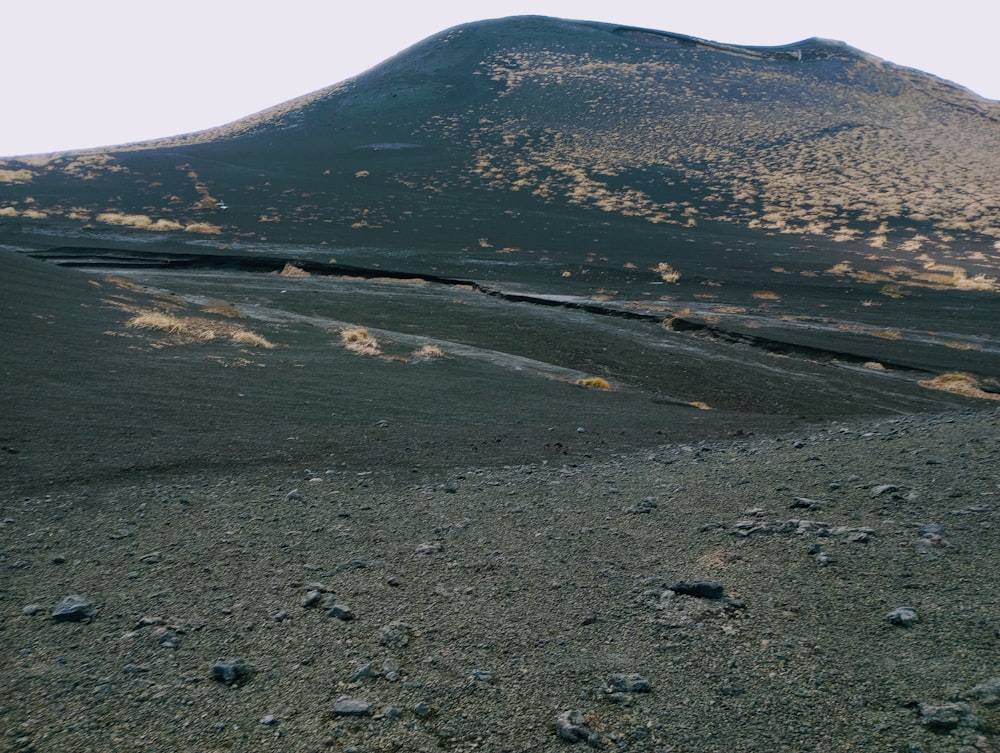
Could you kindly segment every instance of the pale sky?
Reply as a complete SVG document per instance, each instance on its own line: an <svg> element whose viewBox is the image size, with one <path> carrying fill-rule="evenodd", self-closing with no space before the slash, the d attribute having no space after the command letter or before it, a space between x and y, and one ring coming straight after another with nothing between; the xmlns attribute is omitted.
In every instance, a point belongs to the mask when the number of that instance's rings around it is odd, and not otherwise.
<svg viewBox="0 0 1000 753"><path fill-rule="evenodd" d="M884 59L954 81L986 97L1000 100L1000 5L993 0L910 1L883 0L648 0L640 3L627 0L491 0L391 2L373 0L2 0L0 43L0 155L7 156L118 144L181 134L223 124L356 75L422 39L459 23L512 15L532 14L609 22L674 32L727 43L753 45L784 45L814 36L841 40Z"/></svg>

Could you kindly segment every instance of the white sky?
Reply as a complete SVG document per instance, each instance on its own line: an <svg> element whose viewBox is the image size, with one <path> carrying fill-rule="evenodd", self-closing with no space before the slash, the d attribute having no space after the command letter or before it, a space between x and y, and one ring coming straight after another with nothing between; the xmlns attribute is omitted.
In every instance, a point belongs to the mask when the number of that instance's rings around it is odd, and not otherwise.
<svg viewBox="0 0 1000 753"><path fill-rule="evenodd" d="M988 98L1000 100L1000 4L993 0L904 0L655 0L464 0L395 0L2 0L0 23L0 156L117 144L179 134L220 125L353 76L430 35L460 23L510 15L535 14L618 23L675 32L733 44L782 45L813 36L838 39L883 58L957 82Z"/></svg>

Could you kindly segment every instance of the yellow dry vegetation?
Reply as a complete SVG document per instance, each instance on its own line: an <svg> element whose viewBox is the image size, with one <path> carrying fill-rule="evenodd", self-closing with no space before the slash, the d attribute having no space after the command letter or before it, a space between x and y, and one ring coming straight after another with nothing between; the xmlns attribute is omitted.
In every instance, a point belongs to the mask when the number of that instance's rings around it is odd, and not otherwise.
<svg viewBox="0 0 1000 753"><path fill-rule="evenodd" d="M12 170L0 169L0 183L5 183L16 184L29 182L35 177L31 170L24 169Z"/></svg>
<svg viewBox="0 0 1000 753"><path fill-rule="evenodd" d="M124 323L128 328L160 332L170 336L177 344L207 342L219 339L227 339L236 344L272 349L275 345L261 335L229 322L213 320L204 317L182 316L159 310L140 310Z"/></svg>
<svg viewBox="0 0 1000 753"><path fill-rule="evenodd" d="M309 277L311 276L309 272L290 262L286 262L283 268L277 274L287 277Z"/></svg>
<svg viewBox="0 0 1000 753"><path fill-rule="evenodd" d="M222 231L221 227L212 223L204 222L195 222L187 225L183 228L185 232L190 232L208 234L220 234Z"/></svg>
<svg viewBox="0 0 1000 753"><path fill-rule="evenodd" d="M356 327L343 328L339 332L341 342L345 348L354 352L365 355L380 355L382 351L378 342L370 333L366 328Z"/></svg>
<svg viewBox="0 0 1000 753"><path fill-rule="evenodd" d="M601 390L611 390L611 384L605 379L598 377L587 377L585 378L576 379L576 384L587 388Z"/></svg>
<svg viewBox="0 0 1000 753"><path fill-rule="evenodd" d="M444 357L444 352L438 345L430 344L426 344L413 351L412 355L416 358L440 358Z"/></svg>
<svg viewBox="0 0 1000 753"><path fill-rule="evenodd" d="M992 400L1000 400L1000 391L987 391L983 389L979 380L970 374L959 372L949 372L927 380L918 381L919 386L960 394L969 397Z"/></svg>
<svg viewBox="0 0 1000 753"><path fill-rule="evenodd" d="M178 222L161 218L154 221L148 215L140 214L130 214L110 211L98 214L96 220L102 223L156 231L171 231L184 229L182 225Z"/></svg>
<svg viewBox="0 0 1000 753"><path fill-rule="evenodd" d="M661 262L652 270L657 273L664 282L673 283L677 283L681 276L669 263Z"/></svg>

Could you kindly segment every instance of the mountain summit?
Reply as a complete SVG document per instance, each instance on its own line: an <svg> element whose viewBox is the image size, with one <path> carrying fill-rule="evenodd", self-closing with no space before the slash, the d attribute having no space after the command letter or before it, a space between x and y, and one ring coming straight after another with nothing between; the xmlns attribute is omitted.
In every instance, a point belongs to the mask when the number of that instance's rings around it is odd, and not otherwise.
<svg viewBox="0 0 1000 753"><path fill-rule="evenodd" d="M198 237L396 247L442 241L461 246L524 246L525 237L559 243L584 223L655 233L655 227L729 227L821 236L881 253L927 254L935 262L995 267L1000 229L1000 105L929 75L888 63L838 42L812 39L780 47L742 47L638 28L538 17L515 17L460 26L431 37L356 78L207 132L107 149L7 159L0 164L4 226L64 234L121 228ZM536 226L542 215L549 231Z"/></svg>

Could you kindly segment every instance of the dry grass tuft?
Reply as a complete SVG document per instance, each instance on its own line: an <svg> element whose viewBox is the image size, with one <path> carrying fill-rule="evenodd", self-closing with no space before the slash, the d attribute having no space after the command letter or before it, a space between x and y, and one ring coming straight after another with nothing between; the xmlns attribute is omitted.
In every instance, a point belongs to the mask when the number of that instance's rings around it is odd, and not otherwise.
<svg viewBox="0 0 1000 753"><path fill-rule="evenodd" d="M126 326L130 328L161 332L171 336L179 343L207 342L220 338L227 338L235 344L255 346L269 349L276 346L261 335L226 322L221 322L199 317L183 317L157 310L141 310L125 322Z"/></svg>
<svg viewBox="0 0 1000 753"><path fill-rule="evenodd" d="M923 387L955 393L969 397L992 400L1000 400L1000 392L988 391L981 388L979 380L974 376L960 372L949 372L927 380L922 380L917 383Z"/></svg>
<svg viewBox="0 0 1000 753"><path fill-rule="evenodd" d="M766 301L777 301L781 300L781 296L773 291L755 291L751 294L754 299Z"/></svg>
<svg viewBox="0 0 1000 753"><path fill-rule="evenodd" d="M882 371L886 371L885 367L882 363L875 361L869 361L864 363L864 367L871 370Z"/></svg>
<svg viewBox="0 0 1000 753"><path fill-rule="evenodd" d="M210 302L202 307L202 310L208 313L219 315L230 318L242 318L246 315L240 308L231 302L220 300L216 300Z"/></svg>
<svg viewBox="0 0 1000 753"><path fill-rule="evenodd" d="M258 333L243 329L238 329L230 334L230 338L232 342L237 344L270 349L276 346Z"/></svg>
<svg viewBox="0 0 1000 753"><path fill-rule="evenodd" d="M439 346L431 344L426 344L413 351L412 356L418 358L440 358L444 357L444 352Z"/></svg>
<svg viewBox="0 0 1000 753"><path fill-rule="evenodd" d="M673 283L677 283L681 276L672 266L664 262L660 262L653 270L657 273L664 282Z"/></svg>
<svg viewBox="0 0 1000 753"><path fill-rule="evenodd" d="M599 377L587 377L585 378L577 379L575 383L581 386L593 389L606 390L610 390L612 385L606 380Z"/></svg>
<svg viewBox="0 0 1000 753"><path fill-rule="evenodd" d="M702 401L692 401L687 404L698 409L703 410L709 411L714 409L706 403Z"/></svg>
<svg viewBox="0 0 1000 753"><path fill-rule="evenodd" d="M377 341L366 328L345 328L340 330L340 335L341 341L345 348L360 354L367 355L380 355L382 351Z"/></svg>
<svg viewBox="0 0 1000 753"><path fill-rule="evenodd" d="M278 273L280 276L293 277L311 277L310 273L304 270L300 267L288 261Z"/></svg>

